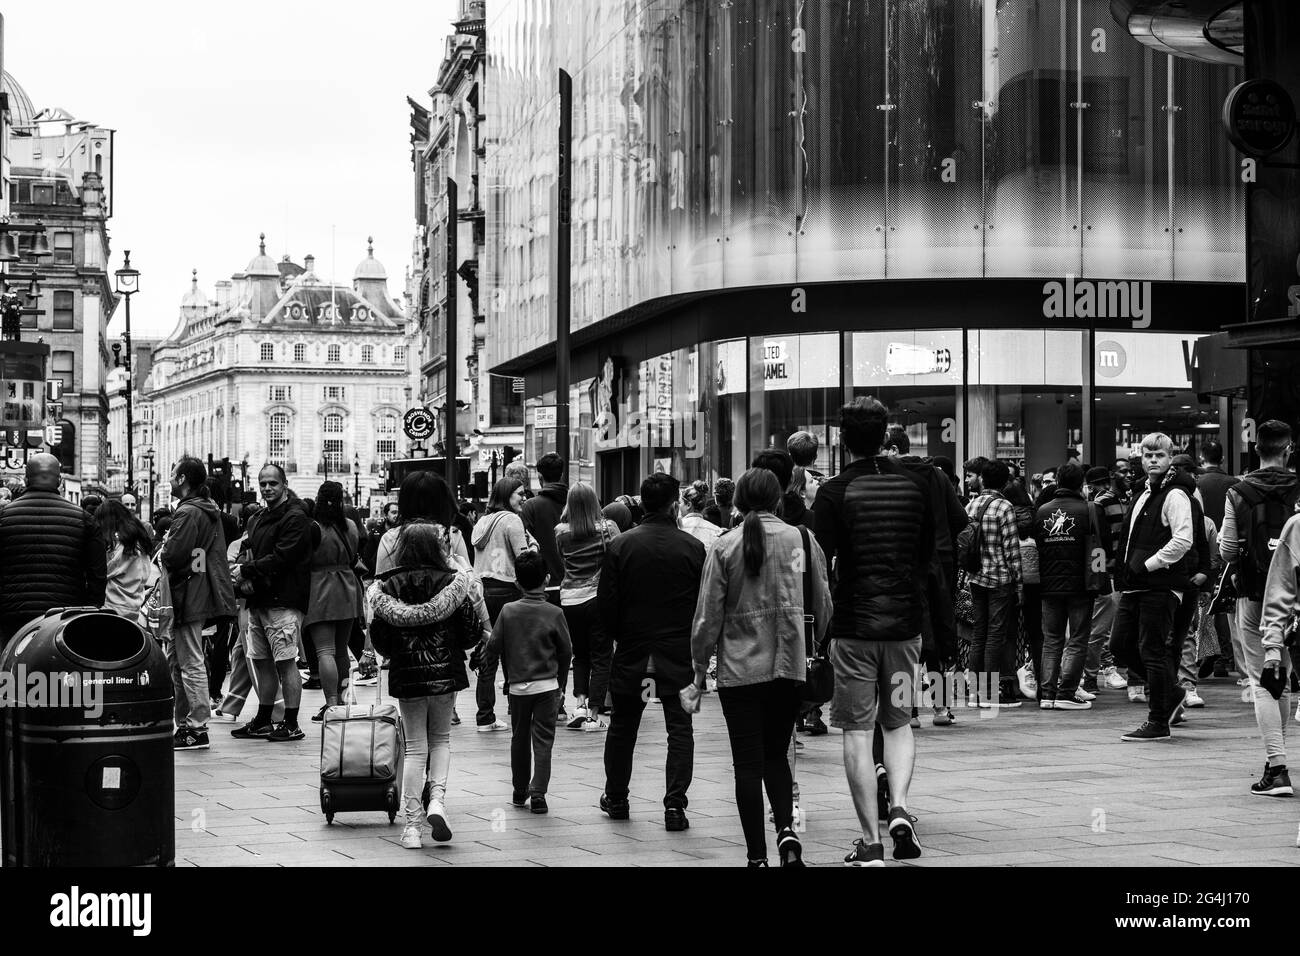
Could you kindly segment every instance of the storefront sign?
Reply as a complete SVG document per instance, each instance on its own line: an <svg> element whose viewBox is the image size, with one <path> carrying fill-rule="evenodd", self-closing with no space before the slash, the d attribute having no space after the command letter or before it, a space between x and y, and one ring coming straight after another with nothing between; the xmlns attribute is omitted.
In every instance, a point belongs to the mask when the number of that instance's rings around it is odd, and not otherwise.
<svg viewBox="0 0 1300 956"><path fill-rule="evenodd" d="M426 439L432 435L434 428L434 417L428 410L421 407L408 409L403 418L403 425L404 431L408 438L418 441Z"/></svg>
<svg viewBox="0 0 1300 956"><path fill-rule="evenodd" d="M769 340L765 340L763 353L764 365L764 382L777 381L788 381L790 377L788 345L785 340Z"/></svg>
<svg viewBox="0 0 1300 956"><path fill-rule="evenodd" d="M1267 79L1252 79L1241 83L1228 94L1224 104L1222 120L1231 141L1240 150L1250 156L1265 157L1282 150L1290 141L1295 131L1297 119L1295 105L1287 90L1277 82Z"/></svg>
<svg viewBox="0 0 1300 956"><path fill-rule="evenodd" d="M891 342L888 347L885 359L885 369L887 374L892 376L901 375L913 376L949 372L952 367L952 352L946 348L932 349L901 343Z"/></svg>

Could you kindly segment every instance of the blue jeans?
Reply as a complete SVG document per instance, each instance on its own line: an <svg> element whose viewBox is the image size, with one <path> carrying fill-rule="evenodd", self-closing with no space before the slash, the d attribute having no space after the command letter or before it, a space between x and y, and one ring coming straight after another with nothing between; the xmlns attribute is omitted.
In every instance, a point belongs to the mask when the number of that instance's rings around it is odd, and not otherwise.
<svg viewBox="0 0 1300 956"><path fill-rule="evenodd" d="M426 775L430 786L430 802L444 802L450 763L450 729L455 694L447 694L398 700L399 707L406 736L402 780L402 793L407 825L419 825L422 808L422 796Z"/></svg>
<svg viewBox="0 0 1300 956"><path fill-rule="evenodd" d="M173 627L173 639L163 646L169 666L174 690L175 718L177 728L188 727L197 731L205 731L210 717L210 703L205 650L202 632L204 623L198 621Z"/></svg>
<svg viewBox="0 0 1300 956"><path fill-rule="evenodd" d="M1042 597L1042 616L1044 637L1040 686L1040 700L1073 699L1082 675L1089 644L1094 597L1088 594L1050 594Z"/></svg>

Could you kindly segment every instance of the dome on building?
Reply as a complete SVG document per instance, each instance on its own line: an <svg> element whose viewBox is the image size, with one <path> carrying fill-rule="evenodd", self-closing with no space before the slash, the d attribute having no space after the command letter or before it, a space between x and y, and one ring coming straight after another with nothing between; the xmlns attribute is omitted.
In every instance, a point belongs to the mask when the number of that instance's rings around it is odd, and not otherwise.
<svg viewBox="0 0 1300 956"><path fill-rule="evenodd" d="M192 271L192 283L191 290L183 297L181 305L182 309L207 309L209 302L199 288L197 277L197 268Z"/></svg>
<svg viewBox="0 0 1300 956"><path fill-rule="evenodd" d="M32 127L36 111L29 96L11 74L4 72L0 82L0 87L7 96L12 127L19 130Z"/></svg>
<svg viewBox="0 0 1300 956"><path fill-rule="evenodd" d="M244 271L245 275L250 278L271 277L279 279L281 274L277 263L266 254L265 235L263 232L259 237L259 254L252 259Z"/></svg>
<svg viewBox="0 0 1300 956"><path fill-rule="evenodd" d="M388 278L385 267L373 256L373 238L368 236L368 255L357 266L354 272L354 281L367 280L380 280L386 282Z"/></svg>

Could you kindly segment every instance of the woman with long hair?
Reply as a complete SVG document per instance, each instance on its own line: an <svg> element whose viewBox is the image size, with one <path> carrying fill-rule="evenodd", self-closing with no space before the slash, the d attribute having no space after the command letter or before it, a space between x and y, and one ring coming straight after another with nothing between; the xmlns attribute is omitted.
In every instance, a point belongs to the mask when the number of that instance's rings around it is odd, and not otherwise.
<svg viewBox="0 0 1300 956"><path fill-rule="evenodd" d="M772 806L781 866L802 866L802 846L793 829L792 772L786 756L799 711L806 672L805 614L814 614L816 638L822 640L829 626L832 608L823 551L806 528L788 525L775 514L783 492L775 475L766 469L751 468L742 475L736 487L736 504L744 516L742 527L724 534L707 554L693 625L692 642L696 695L704 690L711 655L716 651L718 692L731 743L735 773L735 791L750 867L767 866L763 789ZM811 606L806 606L805 587L811 596Z"/></svg>
<svg viewBox="0 0 1300 956"><path fill-rule="evenodd" d="M117 499L108 499L101 504L95 513L107 555L107 581L104 608L132 620L136 619L143 602L155 545L151 531Z"/></svg>
<svg viewBox="0 0 1300 956"><path fill-rule="evenodd" d="M327 481L319 486L313 513L312 537L314 548L311 561L311 592L304 628L314 650L325 706L312 718L320 723L327 707L340 704L342 679L350 673L348 641L352 634L354 621L362 614L362 592L355 571L360 542L357 528L345 513L343 488L339 482Z"/></svg>
<svg viewBox="0 0 1300 956"><path fill-rule="evenodd" d="M609 542L619 534L618 525L603 516L595 491L586 483L575 483L568 490L565 508L555 529L556 543L566 570L560 588L560 601L573 645L573 689L577 704L567 727L572 730L597 731L605 729L609 723L601 716L608 712L605 702L608 689L612 647L601 623L596 600L601 568ZM560 686L561 700L565 688Z"/></svg>
<svg viewBox="0 0 1300 956"><path fill-rule="evenodd" d="M490 621L494 625L503 605L521 597L522 593L517 585L514 568L514 557L525 551L538 549L537 543L525 529L520 513L523 499L522 485L516 478L500 478L492 487L486 514L475 523L471 540L475 550L474 569L479 576ZM480 732L504 731L510 729L506 723L497 719L495 713L495 683L496 670L495 665L480 669L476 689L476 723Z"/></svg>
<svg viewBox="0 0 1300 956"><path fill-rule="evenodd" d="M459 567L469 569L472 563L464 538L454 526L456 500L448 484L441 476L429 471L416 471L404 478L399 490L398 503L400 522L397 528L389 529L381 538L377 548L375 574L379 574L395 566L397 542L401 527L412 522L431 523L439 528L448 546L449 559Z"/></svg>
<svg viewBox="0 0 1300 956"><path fill-rule="evenodd" d="M455 692L468 687L465 652L485 640L490 633L486 610L474 586L472 571L457 569L450 563L443 529L430 522L414 522L403 526L398 537L394 567L378 575L366 593L374 613L371 634L376 649L390 660L388 674L389 692L398 702L406 734L402 790L405 824L401 839L404 848L419 849L422 843L421 810L436 841L445 842L453 837L446 820L446 797L450 758L450 731ZM427 781L429 797L427 808L421 803Z"/></svg>

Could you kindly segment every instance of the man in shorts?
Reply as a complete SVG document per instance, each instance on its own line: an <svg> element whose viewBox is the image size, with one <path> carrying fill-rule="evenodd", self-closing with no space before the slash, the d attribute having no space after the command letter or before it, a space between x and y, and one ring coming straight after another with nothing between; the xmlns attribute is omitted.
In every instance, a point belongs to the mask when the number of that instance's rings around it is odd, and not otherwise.
<svg viewBox="0 0 1300 956"><path fill-rule="evenodd" d="M923 582L935 548L934 515L926 489L915 473L880 453L887 429L887 410L872 398L859 398L841 410L841 435L848 466L822 486L814 503L815 533L829 563L837 558L832 591L834 605L829 656L836 676L830 723L843 730L844 767L863 834L845 860L848 866L884 866L877 807L877 768L871 748L876 723L883 729L883 772L887 774L892 804L887 821L895 859L914 859L922 854L906 804L916 751L910 724L921 645Z"/></svg>
<svg viewBox="0 0 1300 956"><path fill-rule="evenodd" d="M296 663L303 620L310 596L311 522L299 499L288 489L284 472L277 464L266 464L259 474L259 485L266 507L251 520L247 530L247 560L232 571L237 593L245 597L249 616L247 657L255 672L259 707L253 721L232 731L232 737L264 739L273 742L298 741L305 736L298 723L302 686ZM284 721L272 725L272 714L281 686L284 699Z"/></svg>

